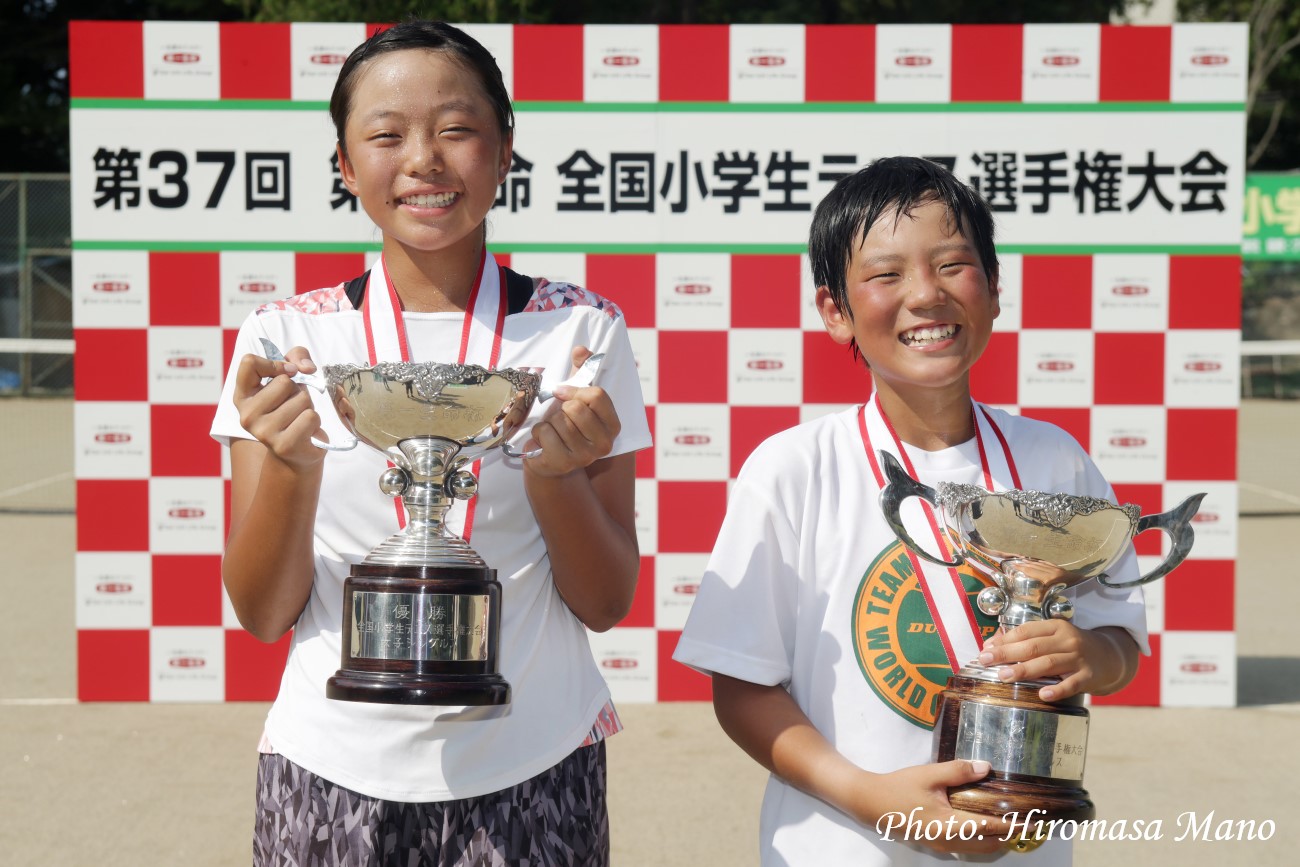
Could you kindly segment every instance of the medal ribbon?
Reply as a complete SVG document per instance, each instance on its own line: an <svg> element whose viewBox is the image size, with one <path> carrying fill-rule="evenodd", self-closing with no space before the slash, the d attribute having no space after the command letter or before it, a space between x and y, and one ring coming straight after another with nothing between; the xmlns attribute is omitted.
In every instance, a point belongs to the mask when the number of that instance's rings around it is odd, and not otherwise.
<svg viewBox="0 0 1300 867"><path fill-rule="evenodd" d="M909 548L907 553L950 665L955 672L965 663L978 657L983 641L974 613L966 598L964 585L957 569L923 561ZM1020 486L1019 476L1006 439L984 407L972 404L972 418L985 488L991 491ZM896 456L914 479L921 481L903 443L880 406L877 394L859 409L859 428L868 460L878 489L883 489L886 481L872 441L884 443L885 449ZM952 554L932 508L922 500L921 504L942 560L953 560ZM1004 464L995 468L991 466L985 447L983 427L992 433L1000 445Z"/></svg>
<svg viewBox="0 0 1300 867"><path fill-rule="evenodd" d="M458 364L475 364L491 369L499 363L504 323L507 311L506 282L503 271L485 247L482 252L472 291L467 303L457 358ZM381 256L371 270L362 308L369 364L373 365L381 361L413 361L399 298ZM472 533L477 498L473 498L464 511L463 527L455 527L458 510L453 506L446 518L447 527L468 541ZM400 497L395 500L398 527L405 527L405 510ZM477 478L481 470L481 459L474 463L471 471Z"/></svg>

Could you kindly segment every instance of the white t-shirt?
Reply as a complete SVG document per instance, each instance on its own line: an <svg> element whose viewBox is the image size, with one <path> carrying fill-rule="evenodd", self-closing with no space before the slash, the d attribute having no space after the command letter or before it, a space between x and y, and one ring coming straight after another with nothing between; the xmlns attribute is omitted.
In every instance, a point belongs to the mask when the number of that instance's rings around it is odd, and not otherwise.
<svg viewBox="0 0 1300 867"><path fill-rule="evenodd" d="M315 577L310 597L297 623L279 692L267 718L265 734L275 750L307 770L361 794L390 800L424 802L474 797L512 786L550 768L583 743L610 695L592 656L584 626L562 600L552 580L546 547L524 489L521 463L493 449L482 463L471 545L494 570L503 587L499 668L513 690L510 704L500 707L405 706L326 699L326 682L340 667L343 585L350 568L398 528L395 504L376 484L387 463L380 454L363 445L349 452L331 452L326 457L315 527ZM621 313L611 302L578 287L540 282L525 311L506 316L498 368L544 368L542 387L548 389L570 374L572 347L581 344L606 355L596 383L610 394L622 426L610 456L641 450L651 443L637 372ZM308 347L316 364L368 363L363 321L340 286L262 307L243 324L211 433L227 446L232 438L252 438L241 426L232 399L234 370L245 353L266 355L258 337L268 337L284 352L295 346ZM464 318L462 313L404 313L412 361L456 361ZM309 391L332 443L350 437L324 395ZM546 407L538 405L513 442L520 447ZM461 527L466 503L458 500L447 522Z"/></svg>
<svg viewBox="0 0 1300 867"><path fill-rule="evenodd" d="M848 759L871 772L883 773L930 762L934 703L951 671L902 544L886 524L879 506L879 490L866 456L855 408L792 428L767 439L747 460L734 486L724 523L674 658L693 667L764 685L784 685L816 728ZM760 816L760 852L763 865L923 864L948 858L916 845L887 840L829 806L774 777L769 781ZM1114 498L1110 489L1076 441L1054 426L988 409L1007 441L1024 488ZM1074 590L1077 626L1122 625L1146 648L1145 612L1140 590L1109 591L1092 580ZM932 487L943 481L984 486L978 447L975 440L936 452L907 449L921 481ZM914 539L932 553L936 546L916 500L908 500L903 513ZM1055 840L1032 853L1033 863L1068 863L1069 846ZM1136 560L1131 551L1109 573L1118 580L1137 577ZM963 581L971 603L982 584L963 566ZM979 614L983 634L991 634L997 621Z"/></svg>

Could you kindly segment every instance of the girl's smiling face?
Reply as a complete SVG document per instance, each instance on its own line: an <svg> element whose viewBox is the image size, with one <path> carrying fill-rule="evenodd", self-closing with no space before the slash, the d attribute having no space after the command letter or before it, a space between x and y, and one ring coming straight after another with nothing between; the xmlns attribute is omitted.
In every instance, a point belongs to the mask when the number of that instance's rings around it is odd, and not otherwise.
<svg viewBox="0 0 1300 867"><path fill-rule="evenodd" d="M482 224L509 170L512 154L510 135L503 133L492 104L475 72L446 52L423 49L409 49L383 53L364 63L351 94L343 147L339 149L340 172L344 182L383 233L386 247L394 242L414 254L476 249L482 240Z"/></svg>
<svg viewBox="0 0 1300 867"><path fill-rule="evenodd" d="M912 389L968 389L968 372L987 345L999 307L996 287L991 287L974 245L960 233L943 203L932 201L915 207L909 214L886 213L872 226L853 253L846 275L848 311L839 311L826 287L819 288L816 300L830 336L841 345L854 341L880 387L905 396Z"/></svg>

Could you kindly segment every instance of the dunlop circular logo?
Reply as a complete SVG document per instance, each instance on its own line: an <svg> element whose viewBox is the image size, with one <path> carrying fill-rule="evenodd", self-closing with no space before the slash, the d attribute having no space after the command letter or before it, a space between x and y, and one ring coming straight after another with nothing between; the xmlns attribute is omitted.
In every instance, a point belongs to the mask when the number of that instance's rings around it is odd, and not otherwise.
<svg viewBox="0 0 1300 867"><path fill-rule="evenodd" d="M938 699L952 671L906 550L900 541L881 552L860 582L852 613L853 648L861 671L875 693L887 706L914 724L928 729L934 726ZM975 597L988 583L964 566L958 568L968 601L985 639L997 629L997 620L979 612L975 605Z"/></svg>

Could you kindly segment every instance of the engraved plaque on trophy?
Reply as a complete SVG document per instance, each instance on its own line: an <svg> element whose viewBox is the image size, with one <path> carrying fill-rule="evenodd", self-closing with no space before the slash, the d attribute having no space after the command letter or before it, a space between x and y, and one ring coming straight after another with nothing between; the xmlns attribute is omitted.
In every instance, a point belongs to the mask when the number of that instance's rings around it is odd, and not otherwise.
<svg viewBox="0 0 1300 867"><path fill-rule="evenodd" d="M966 563L993 582L977 594L977 606L1007 630L1031 621L1073 617L1073 603L1061 592L1093 578L1108 587L1131 587L1164 577L1185 559L1193 544L1192 520L1205 494L1194 494L1169 512L1143 517L1137 507L1084 496L1016 490L993 493L976 486L941 483L936 490L913 479L891 454L880 453L888 483L881 493L881 506L889 526L910 549L925 559L951 568ZM949 790L949 802L957 809L999 817L1013 812L1024 819L1032 809L1042 821L1092 819L1095 807L1082 786L1089 720L1081 694L1055 703L1041 700L1037 692L1058 678L1003 683L996 668L971 661L951 676L939 700L931 760L971 759L988 761L993 769L984 780ZM1105 572L1128 550L1134 535L1156 528L1170 535L1170 553L1153 571L1131 582L1108 582ZM903 500L916 496L932 505L942 518L944 539L956 558L948 562L921 549L911 538L899 515ZM1028 851L1039 843L1031 833L1011 842L1011 848Z"/></svg>

